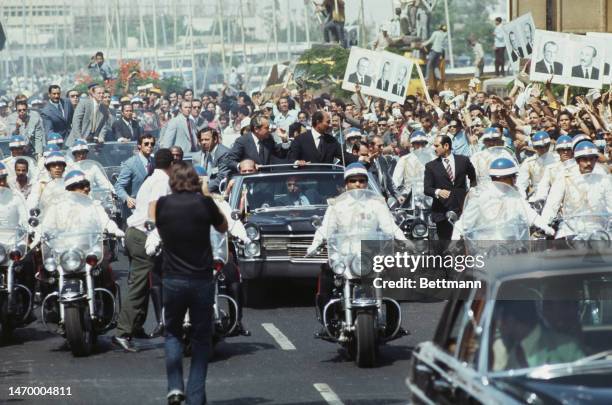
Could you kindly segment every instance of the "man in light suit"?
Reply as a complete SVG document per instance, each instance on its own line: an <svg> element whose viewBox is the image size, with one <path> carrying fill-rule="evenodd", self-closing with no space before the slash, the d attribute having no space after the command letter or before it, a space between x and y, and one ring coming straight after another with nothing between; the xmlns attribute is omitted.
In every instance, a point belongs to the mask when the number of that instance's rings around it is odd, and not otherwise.
<svg viewBox="0 0 612 405"><path fill-rule="evenodd" d="M193 152L197 151L196 129L196 125L191 115L192 106L191 101L182 100L180 107L180 113L169 121L160 140L160 146L163 148L169 148L174 145L179 146L186 152Z"/></svg>
<svg viewBox="0 0 612 405"><path fill-rule="evenodd" d="M209 191L215 193L219 192L219 185L222 180L227 177L231 170L228 164L228 158L230 149L219 142L219 134L217 130L210 128L204 128L199 131L199 139L201 148L201 152L194 157L195 162L205 168L209 178L208 185Z"/></svg>
<svg viewBox="0 0 612 405"><path fill-rule="evenodd" d="M61 98L61 88L57 85L51 85L48 89L48 93L49 101L41 111L40 114L43 121L43 125L46 133L53 132L60 134L65 139L69 136L74 110L71 103L67 100Z"/></svg>
<svg viewBox="0 0 612 405"><path fill-rule="evenodd" d="M65 142L67 146L72 146L77 138L83 138L90 142L96 141L100 143L104 142L111 129L111 122L108 107L102 103L104 92L104 88L98 84L94 83L89 86L90 96L88 99L80 101L75 110L72 122L72 126L70 134Z"/></svg>
<svg viewBox="0 0 612 405"><path fill-rule="evenodd" d="M153 171L153 161L151 156L155 145L155 138L150 134L145 134L140 136L137 147L139 152L122 163L121 170L114 187L116 194L120 200L124 202L123 212L129 214L126 209L134 210L136 202L135 198L146 177ZM128 217L124 215L123 218Z"/></svg>
<svg viewBox="0 0 612 405"><path fill-rule="evenodd" d="M18 96L15 101L16 107L16 111L7 117L7 130L9 135L22 135L34 149L35 153L42 156L44 141L44 130L42 120L39 114L35 111L29 111L27 102L27 98Z"/></svg>

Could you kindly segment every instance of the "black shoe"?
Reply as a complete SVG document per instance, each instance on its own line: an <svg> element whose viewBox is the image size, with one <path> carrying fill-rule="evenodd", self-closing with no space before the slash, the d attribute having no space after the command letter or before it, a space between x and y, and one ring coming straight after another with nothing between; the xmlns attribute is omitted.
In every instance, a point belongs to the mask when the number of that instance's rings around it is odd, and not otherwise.
<svg viewBox="0 0 612 405"><path fill-rule="evenodd" d="M135 338L142 339L149 339L150 337L150 335L145 332L144 329L140 328L133 333L133 337Z"/></svg>
<svg viewBox="0 0 612 405"><path fill-rule="evenodd" d="M155 329L148 335L150 339L151 338L155 338L163 336L164 332L164 326L162 323L158 323Z"/></svg>
<svg viewBox="0 0 612 405"><path fill-rule="evenodd" d="M168 401L168 405L180 405L185 399L185 397L183 393L179 391L175 390L174 390L170 393L169 393L167 397Z"/></svg>
<svg viewBox="0 0 612 405"><path fill-rule="evenodd" d="M120 347L126 352L131 352L133 353L138 352L138 349L134 346L129 337L125 336L113 336L112 339L112 343Z"/></svg>
<svg viewBox="0 0 612 405"><path fill-rule="evenodd" d="M238 322L232 333L229 334L228 337L243 336L251 336L251 332L249 330L245 329L241 322Z"/></svg>

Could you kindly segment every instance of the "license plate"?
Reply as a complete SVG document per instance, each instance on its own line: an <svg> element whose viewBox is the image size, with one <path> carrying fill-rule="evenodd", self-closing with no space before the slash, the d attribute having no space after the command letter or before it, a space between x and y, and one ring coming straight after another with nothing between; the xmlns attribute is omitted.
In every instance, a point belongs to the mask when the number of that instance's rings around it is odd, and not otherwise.
<svg viewBox="0 0 612 405"><path fill-rule="evenodd" d="M82 285L82 281L77 279L75 280L66 280L63 285L61 294L62 296L69 295L73 296L75 295L82 294L83 290Z"/></svg>

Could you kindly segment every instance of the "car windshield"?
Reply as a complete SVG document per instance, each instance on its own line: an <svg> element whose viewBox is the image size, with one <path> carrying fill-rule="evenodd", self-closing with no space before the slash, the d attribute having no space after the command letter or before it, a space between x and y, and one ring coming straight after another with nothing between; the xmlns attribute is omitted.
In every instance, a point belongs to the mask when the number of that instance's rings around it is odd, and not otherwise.
<svg viewBox="0 0 612 405"><path fill-rule="evenodd" d="M493 372L530 368L574 362L595 354L612 350L612 273L586 273L565 275L507 282L501 285L494 309L489 350L490 355L489 368ZM597 360L607 358L598 355Z"/></svg>
<svg viewBox="0 0 612 405"><path fill-rule="evenodd" d="M319 173L306 172L302 173L291 173L279 175L261 176L248 176L244 178L242 190L244 198L239 199L251 211L262 208L297 206L327 205L327 199L335 197L344 191L343 173Z"/></svg>
<svg viewBox="0 0 612 405"><path fill-rule="evenodd" d="M102 144L90 144L89 147L88 159L99 162L104 167L111 167L120 166L122 162L131 157L136 152L136 144L133 142L124 143L116 142L109 142Z"/></svg>

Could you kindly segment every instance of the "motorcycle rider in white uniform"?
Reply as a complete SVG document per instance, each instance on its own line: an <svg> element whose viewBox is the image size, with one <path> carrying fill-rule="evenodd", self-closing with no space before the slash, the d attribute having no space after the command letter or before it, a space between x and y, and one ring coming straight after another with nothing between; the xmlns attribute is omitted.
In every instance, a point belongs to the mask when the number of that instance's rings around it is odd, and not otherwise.
<svg viewBox="0 0 612 405"><path fill-rule="evenodd" d="M423 162L416 156L415 151L422 150L428 146L429 139L423 131L417 130L410 135L410 140L412 152L400 158L394 170L392 177L393 185L396 193L401 196L397 199L400 204L404 204L408 195L414 196L414 192L413 188L416 182L415 179L421 179L420 184L421 190L417 191L424 196L423 181L425 167ZM431 160L436 159L432 149ZM428 201L431 206L431 197L426 197Z"/></svg>
<svg viewBox="0 0 612 405"><path fill-rule="evenodd" d="M42 194L48 184L54 180L62 179L66 166L66 160L64 156L61 152L50 152L46 158L44 158L44 166L47 172L43 175L40 175L38 180L34 185L26 203L28 210L40 207L39 206Z"/></svg>
<svg viewBox="0 0 612 405"><path fill-rule="evenodd" d="M555 218L561 208L562 219L566 219L584 212L590 212L610 215L612 211L612 176L608 174L598 174L593 172L599 157L598 148L590 141L584 141L577 143L574 149L574 155L577 165L572 169L565 172L553 183L545 206L542 212L542 217L549 223ZM574 231L565 222L561 222L555 238L565 238L575 235ZM584 175L590 175L587 183ZM607 212L599 212L603 210Z"/></svg>
<svg viewBox="0 0 612 405"><path fill-rule="evenodd" d="M529 226L534 225L541 229L548 235L554 235L554 230L547 223L529 204L525 199L507 198L509 205L501 204L506 197L504 193L489 182L479 183L476 188L471 190L466 197L466 201L469 201L469 193L474 193L482 190L486 190L487 204L495 204L503 208L507 212L501 213L497 213L497 217L502 216L507 213L516 212L517 214L523 214L526 219ZM496 159L491 163L488 171L491 181L503 183L516 189L517 174L519 170L514 160L505 157L501 157ZM475 218L467 218L471 211L466 212L465 209L461 217L454 225L452 240L460 240L464 233L470 229L464 229L466 222L474 223L479 221ZM520 203L520 207L515 205Z"/></svg>
<svg viewBox="0 0 612 405"><path fill-rule="evenodd" d="M504 141L499 128L494 127L490 127L485 129L483 134L480 139L481 139L485 147L485 149L479 151L472 155L470 159L475 169L477 177L478 185L482 182L486 182L490 180L489 169L494 157L488 149L497 146L504 146Z"/></svg>
<svg viewBox="0 0 612 405"><path fill-rule="evenodd" d="M69 170L79 170L85 173L93 189L103 189L111 191L114 190L113 186L106 176L101 171L97 165L92 165L87 168L82 167L79 163L87 159L89 148L87 142L82 139L77 139L71 149L74 160L69 166Z"/></svg>
<svg viewBox="0 0 612 405"><path fill-rule="evenodd" d="M526 197L529 196L534 192L535 188L540 181L544 173L544 167L559 160L558 156L549 151L551 142L550 138L547 132L543 131L539 131L534 134L531 142L537 154L524 160L520 167L516 185L520 194ZM529 188L530 192L526 193Z"/></svg>

